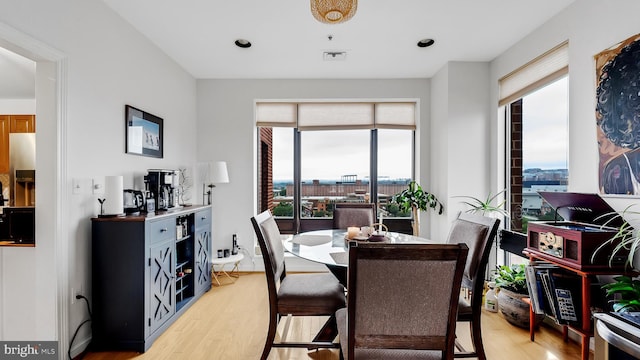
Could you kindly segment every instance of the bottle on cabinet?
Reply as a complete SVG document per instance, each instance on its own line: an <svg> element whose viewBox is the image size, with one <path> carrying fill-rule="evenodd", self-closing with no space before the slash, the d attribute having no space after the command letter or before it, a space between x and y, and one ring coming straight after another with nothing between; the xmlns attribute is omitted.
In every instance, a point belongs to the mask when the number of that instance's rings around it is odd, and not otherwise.
<svg viewBox="0 0 640 360"><path fill-rule="evenodd" d="M232 255L237 255L239 250L238 244L237 241L237 235L235 234L233 234L233 240L232 251Z"/></svg>

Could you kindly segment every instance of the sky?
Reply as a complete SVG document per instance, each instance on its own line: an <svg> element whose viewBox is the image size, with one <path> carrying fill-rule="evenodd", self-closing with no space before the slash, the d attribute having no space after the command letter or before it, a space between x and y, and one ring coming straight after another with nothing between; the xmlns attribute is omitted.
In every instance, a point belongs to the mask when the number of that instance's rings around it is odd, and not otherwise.
<svg viewBox="0 0 640 360"><path fill-rule="evenodd" d="M302 132L301 142L302 150L302 180L338 180L344 175L357 175L358 180L368 178L369 170L369 162L370 130L336 130L332 131L308 131ZM412 178L412 173L411 161L412 133L408 130L394 130L382 129L378 131L379 153L378 166L379 178ZM289 180L293 179L293 130L289 128L274 128L274 143L273 147L274 167L273 171L274 181Z"/></svg>
<svg viewBox="0 0 640 360"><path fill-rule="evenodd" d="M523 98L523 168L560 169L568 169L568 110L568 77L565 77Z"/></svg>

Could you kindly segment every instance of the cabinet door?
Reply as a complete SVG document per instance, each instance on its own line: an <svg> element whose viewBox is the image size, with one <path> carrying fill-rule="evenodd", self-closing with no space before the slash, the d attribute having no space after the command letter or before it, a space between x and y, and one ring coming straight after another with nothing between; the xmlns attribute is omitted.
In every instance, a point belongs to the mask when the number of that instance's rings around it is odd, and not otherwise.
<svg viewBox="0 0 640 360"><path fill-rule="evenodd" d="M195 270L196 294L199 294L210 289L211 287L211 208L197 212L195 215Z"/></svg>
<svg viewBox="0 0 640 360"><path fill-rule="evenodd" d="M0 115L0 173L9 173L9 144L10 122L10 115ZM3 184L3 186L9 186L9 184Z"/></svg>
<svg viewBox="0 0 640 360"><path fill-rule="evenodd" d="M10 132L15 133L31 133L35 132L35 115L11 115Z"/></svg>
<svg viewBox="0 0 640 360"><path fill-rule="evenodd" d="M175 257L175 241L172 239L157 244L150 247L150 257L149 262L150 270L149 274L150 278L148 282L149 290L149 316L148 323L150 327L149 334L151 334L174 314L175 310L175 283L174 279Z"/></svg>
<svg viewBox="0 0 640 360"><path fill-rule="evenodd" d="M209 290L211 286L211 261L210 257L211 251L211 232L207 229L201 229L196 232L195 238L196 244L196 261L195 268L196 294Z"/></svg>

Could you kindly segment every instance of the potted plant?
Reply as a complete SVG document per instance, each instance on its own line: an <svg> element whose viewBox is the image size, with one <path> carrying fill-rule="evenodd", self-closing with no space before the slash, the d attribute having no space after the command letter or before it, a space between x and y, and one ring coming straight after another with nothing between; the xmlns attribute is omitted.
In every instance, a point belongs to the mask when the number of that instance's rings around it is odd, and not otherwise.
<svg viewBox="0 0 640 360"><path fill-rule="evenodd" d="M606 290L607 297L612 297L611 304L612 302L613 311L620 312L632 312L640 311L640 280L634 279L628 276L618 276L613 278L616 282L609 283L602 286L602 288Z"/></svg>
<svg viewBox="0 0 640 360"><path fill-rule="evenodd" d="M505 217L509 217L509 215L504 208L506 202L506 198L500 202L496 204L493 203L498 200L498 198L506 192L506 188L492 196L490 192L486 199L482 199L470 196L454 196L457 198L464 198L468 200L461 202L469 206L468 213L475 213L483 215L492 215L496 213Z"/></svg>
<svg viewBox="0 0 640 360"><path fill-rule="evenodd" d="M630 210L634 203L620 212L609 213L602 215L596 219L604 218L608 219L602 226L607 226L622 218L622 223L615 234L609 239L596 248L590 260L593 262L598 254L605 249L608 249L612 252L608 255L609 259L609 266L611 266L620 259L620 257L626 258L625 262L625 266L629 268L640 269L635 258L636 253L640 247L640 235L637 231L631 224L629 219L638 219L640 212ZM613 248L611 249L612 244Z"/></svg>
<svg viewBox="0 0 640 360"><path fill-rule="evenodd" d="M515 264L510 266L504 265L497 266L497 272L494 278L497 288L499 288L498 297L498 307L504 318L510 323L517 326L525 328L529 328L529 305L521 300L525 297L529 297L525 274L526 264ZM541 321L545 315L536 315L536 321Z"/></svg>
<svg viewBox="0 0 640 360"><path fill-rule="evenodd" d="M419 220L418 211L426 211L429 209L433 209L437 211L439 215L443 213L444 207L434 194L424 190L416 181L411 181L406 189L397 194L393 195L391 199L391 203L398 204L401 210L406 212L411 210L413 217L413 222L412 224L414 236L419 236Z"/></svg>

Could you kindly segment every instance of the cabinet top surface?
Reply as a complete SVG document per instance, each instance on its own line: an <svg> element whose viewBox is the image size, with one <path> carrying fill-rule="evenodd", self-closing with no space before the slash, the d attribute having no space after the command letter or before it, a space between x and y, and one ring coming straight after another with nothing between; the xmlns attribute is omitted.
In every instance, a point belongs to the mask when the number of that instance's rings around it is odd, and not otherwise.
<svg viewBox="0 0 640 360"><path fill-rule="evenodd" d="M99 222L142 222L150 220L154 220L169 217L192 213L201 210L211 208L211 205L193 205L186 207L181 207L167 211L157 212L153 214L127 215L110 217L95 217L91 218L92 221Z"/></svg>

